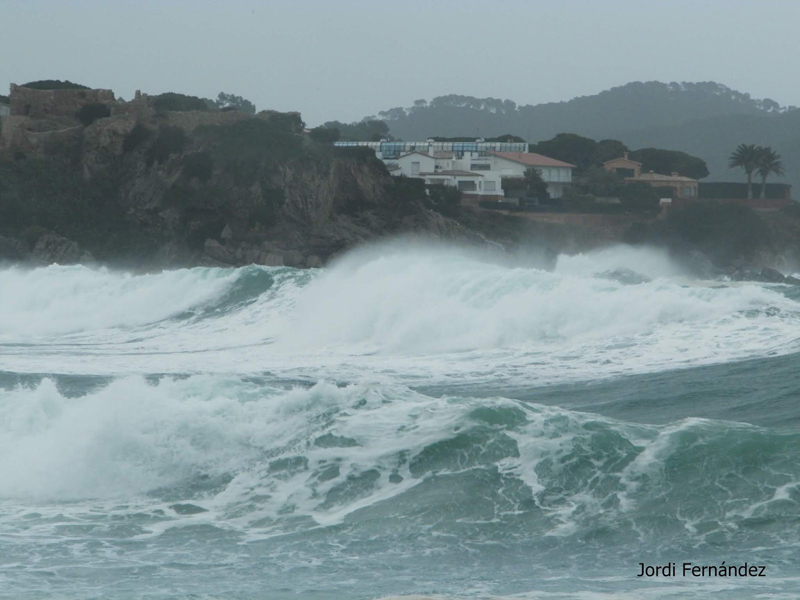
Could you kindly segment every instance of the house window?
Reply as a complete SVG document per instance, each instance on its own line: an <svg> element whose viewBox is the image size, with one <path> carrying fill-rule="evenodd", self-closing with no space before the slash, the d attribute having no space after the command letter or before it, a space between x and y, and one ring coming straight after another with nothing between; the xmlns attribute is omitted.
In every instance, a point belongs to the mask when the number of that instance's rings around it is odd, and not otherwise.
<svg viewBox="0 0 800 600"><path fill-rule="evenodd" d="M411 163L411 172L412 176L417 175L419 175L420 171L420 163L421 162L417 161Z"/></svg>
<svg viewBox="0 0 800 600"><path fill-rule="evenodd" d="M470 169L474 171L487 171L491 169L491 165L487 163L473 163L470 165Z"/></svg>
<svg viewBox="0 0 800 600"><path fill-rule="evenodd" d="M684 188L684 196L686 197L690 197L693 195L692 191L692 187L688 186L687 186L685 187Z"/></svg>
<svg viewBox="0 0 800 600"><path fill-rule="evenodd" d="M471 180L465 181L457 181L457 189L463 192L476 191L477 187L476 182Z"/></svg>
<svg viewBox="0 0 800 600"><path fill-rule="evenodd" d="M494 181L488 181L484 182L484 191L489 192L495 192L496 190L496 182Z"/></svg>
<svg viewBox="0 0 800 600"><path fill-rule="evenodd" d="M633 178L635 175L634 169L624 168L617 168L615 169L617 176L624 178Z"/></svg>

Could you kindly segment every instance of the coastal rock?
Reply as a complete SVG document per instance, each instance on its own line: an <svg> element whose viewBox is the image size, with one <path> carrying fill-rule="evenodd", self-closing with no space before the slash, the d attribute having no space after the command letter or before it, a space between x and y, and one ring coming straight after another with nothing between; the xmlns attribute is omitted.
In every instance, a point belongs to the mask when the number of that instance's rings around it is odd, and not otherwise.
<svg viewBox="0 0 800 600"><path fill-rule="evenodd" d="M323 265L322 260L318 256L314 255L309 255L306 259L305 263L307 268L321 268Z"/></svg>
<svg viewBox="0 0 800 600"><path fill-rule="evenodd" d="M761 281L772 283L783 283L785 280L785 276L778 271L767 267L762 268L760 273Z"/></svg>
<svg viewBox="0 0 800 600"><path fill-rule="evenodd" d="M228 265L233 265L236 261L232 253L224 246L217 241L212 239L206 239L204 245L204 254L215 261Z"/></svg>
<svg viewBox="0 0 800 600"><path fill-rule="evenodd" d="M261 256L262 252L258 247L248 247L245 251L244 255L245 257L245 262L248 264L258 264Z"/></svg>
<svg viewBox="0 0 800 600"><path fill-rule="evenodd" d="M612 280L627 285L632 285L646 283L651 281L651 279L641 274L626 268L620 268L599 273L598 277L600 278Z"/></svg>
<svg viewBox="0 0 800 600"><path fill-rule="evenodd" d="M284 266L283 257L280 253L270 252L265 252L267 253L262 253L259 259L260 264L267 266Z"/></svg>
<svg viewBox="0 0 800 600"><path fill-rule="evenodd" d="M731 279L735 281L751 281L765 283L786 283L786 277L776 270L768 267L748 267L744 266L733 271L730 275Z"/></svg>
<svg viewBox="0 0 800 600"><path fill-rule="evenodd" d="M31 256L35 263L46 265L55 263L62 265L78 264L86 255L75 242L53 233L44 233L38 239L32 251Z"/></svg>
<svg viewBox="0 0 800 600"><path fill-rule="evenodd" d="M305 262L303 255L299 252L295 251L285 251L282 257L284 265L289 267L300 268L304 266Z"/></svg>
<svg viewBox="0 0 800 600"><path fill-rule="evenodd" d="M23 260L28 257L29 251L25 244L18 239L0 236L0 261L5 260L11 260L15 261L19 260Z"/></svg>

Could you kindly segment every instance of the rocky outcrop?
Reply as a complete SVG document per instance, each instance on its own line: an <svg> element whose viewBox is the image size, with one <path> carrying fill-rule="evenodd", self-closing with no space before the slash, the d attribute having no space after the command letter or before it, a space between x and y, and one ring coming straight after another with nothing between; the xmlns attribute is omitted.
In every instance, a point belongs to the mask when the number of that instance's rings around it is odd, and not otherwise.
<svg viewBox="0 0 800 600"><path fill-rule="evenodd" d="M782 283L795 285L800 284L800 280L790 276L788 277L776 270L768 267L750 266L743 265L734 268L729 275L732 281L751 281L765 283Z"/></svg>
<svg viewBox="0 0 800 600"><path fill-rule="evenodd" d="M46 90L29 88L11 84L10 89L10 110L12 115L19 116L25 116L37 119L44 119L56 116L64 116L73 117L80 108L88 104L105 104L111 106L117 104L114 94L111 90L103 89L56 89Z"/></svg>
<svg viewBox="0 0 800 600"><path fill-rule="evenodd" d="M90 252L82 250L78 244L54 233L44 233L37 240L30 254L30 260L37 264L44 265L54 264L67 265L92 262L93 258Z"/></svg>

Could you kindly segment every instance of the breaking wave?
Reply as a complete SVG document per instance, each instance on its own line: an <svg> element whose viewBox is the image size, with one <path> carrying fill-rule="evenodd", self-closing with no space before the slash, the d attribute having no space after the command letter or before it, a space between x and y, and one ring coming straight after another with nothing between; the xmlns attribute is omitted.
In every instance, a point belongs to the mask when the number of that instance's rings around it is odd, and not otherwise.
<svg viewBox="0 0 800 600"><path fill-rule="evenodd" d="M0 296L0 343L9 348L8 369L20 372L53 372L53 353L58 372L126 374L151 373L153 356L158 354L161 372L290 372L313 381L322 378L349 380L361 373L395 372L425 379L491 377L541 383L643 372L793 352L798 346L799 306L789 287L689 281L660 252L619 248L576 257L561 257L554 272L508 266L471 253L439 248L418 249L390 245L356 251L325 271L256 267L227 270L202 268L145 275L133 275L75 267L0 271L0 285L10 293ZM638 264L642 279L611 276ZM90 365L84 358L87 353L95 354ZM38 351L46 345L46 358Z"/></svg>

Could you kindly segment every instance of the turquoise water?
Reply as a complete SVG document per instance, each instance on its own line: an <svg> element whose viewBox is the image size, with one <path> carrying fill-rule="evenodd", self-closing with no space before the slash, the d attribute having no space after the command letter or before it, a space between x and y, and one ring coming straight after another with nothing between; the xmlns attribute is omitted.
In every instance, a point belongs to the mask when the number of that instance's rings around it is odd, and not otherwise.
<svg viewBox="0 0 800 600"><path fill-rule="evenodd" d="M392 245L364 249L323 270L301 271L285 268L195 269L140 275L76 267L0 270L0 598L164 598L371 599L419 594L442 598L795 598L800 587L800 373L800 295L793 287L692 281L658 252L617 248L578 257L561 257L553 273L521 268L455 249ZM681 577L681 563L765 566L765 577ZM677 563L678 577L637 578L641 564ZM650 280L631 285L606 276L612 269L632 269Z"/></svg>

